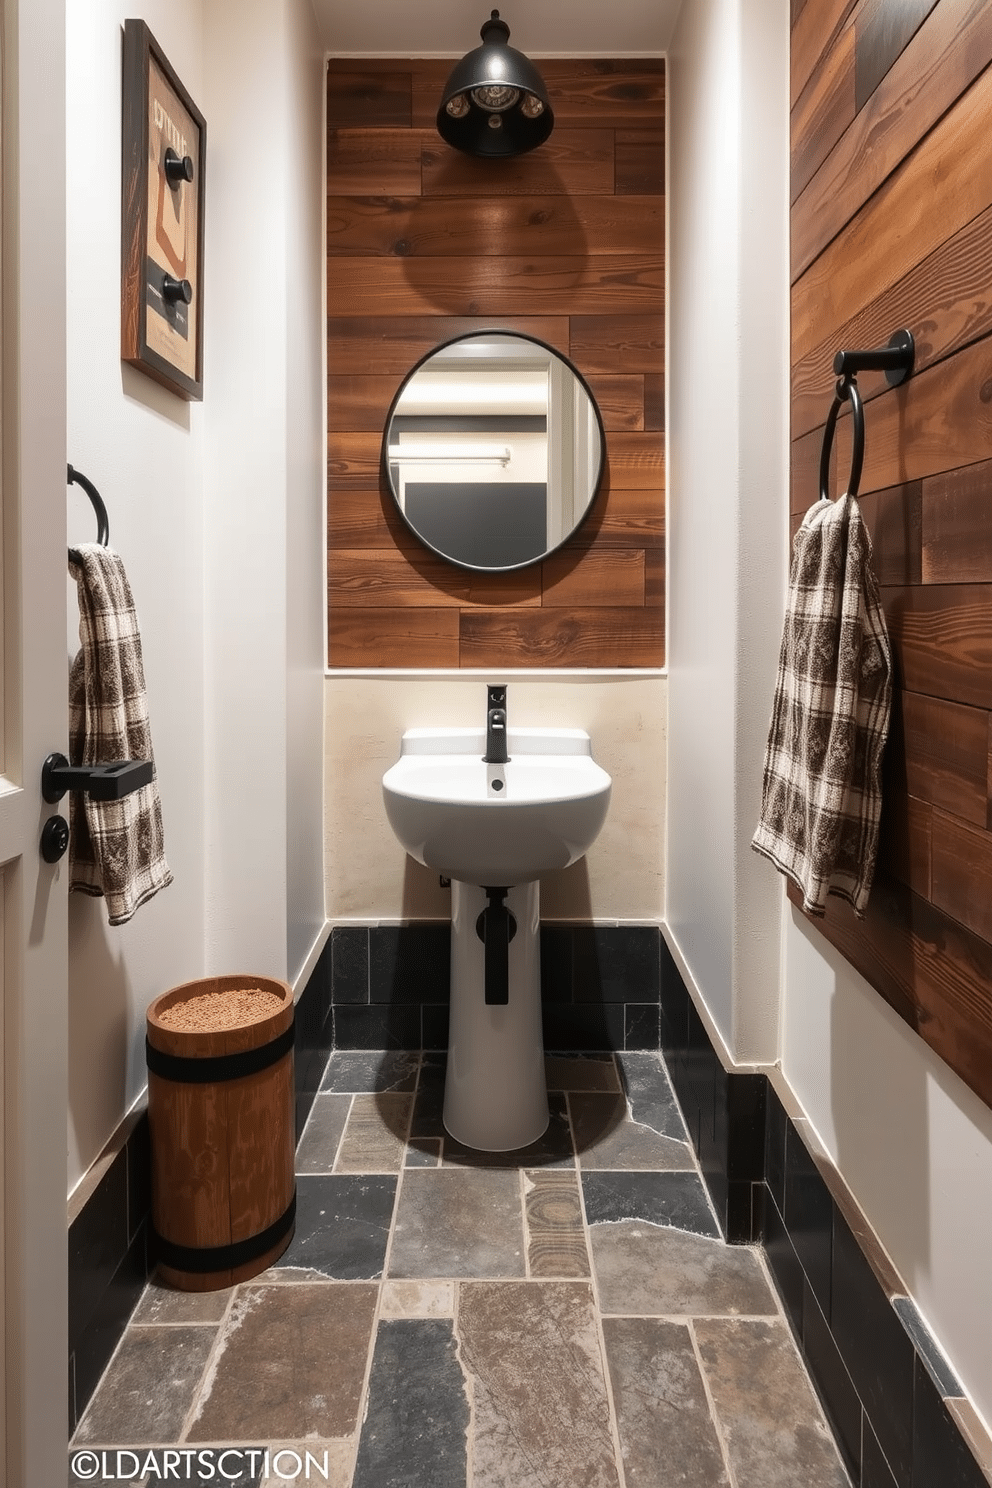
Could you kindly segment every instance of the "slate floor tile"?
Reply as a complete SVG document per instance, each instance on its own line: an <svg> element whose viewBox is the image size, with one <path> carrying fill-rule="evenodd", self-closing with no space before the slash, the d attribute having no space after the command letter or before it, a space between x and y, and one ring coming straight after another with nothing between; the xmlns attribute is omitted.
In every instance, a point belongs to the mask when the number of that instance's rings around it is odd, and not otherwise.
<svg viewBox="0 0 992 1488"><path fill-rule="evenodd" d="M582 1182L587 1221L591 1225L629 1220L641 1220L653 1225L666 1226L719 1239L719 1231L701 1179L697 1172L677 1172L582 1171Z"/></svg>
<svg viewBox="0 0 992 1488"><path fill-rule="evenodd" d="M587 1282L461 1283L456 1326L462 1365L470 1377L474 1408L471 1488L558 1488L581 1484L583 1488L620 1488L592 1292Z"/></svg>
<svg viewBox="0 0 992 1488"><path fill-rule="evenodd" d="M623 1087L629 1103L633 1120L648 1127L662 1135L681 1142L687 1141L687 1131L667 1071L660 1056L653 1052L626 1051L615 1054Z"/></svg>
<svg viewBox="0 0 992 1488"><path fill-rule="evenodd" d="M794 1488L798 1482L806 1488L850 1488L850 1482L783 1320L705 1319L693 1323L704 1368L734 1473L739 1483L760 1483L763 1488Z"/></svg>
<svg viewBox="0 0 992 1488"><path fill-rule="evenodd" d="M593 1091L620 1092L621 1086L612 1054L589 1055L546 1054L545 1064L548 1089L552 1091Z"/></svg>
<svg viewBox="0 0 992 1488"><path fill-rule="evenodd" d="M365 1284L302 1283L292 1287L250 1284L240 1288L223 1329L187 1433L189 1441L242 1442L305 1441L306 1437L343 1438L356 1430L378 1288Z"/></svg>
<svg viewBox="0 0 992 1488"><path fill-rule="evenodd" d="M169 1286L153 1277L148 1283L131 1317L131 1324L219 1324L223 1318L235 1289L231 1287L207 1292L185 1292Z"/></svg>
<svg viewBox="0 0 992 1488"><path fill-rule="evenodd" d="M471 1416L465 1377L459 1360L452 1319L383 1319L378 1327L352 1488L408 1488L412 1484L429 1484L431 1488L465 1488L468 1453L468 1432Z"/></svg>
<svg viewBox="0 0 992 1488"><path fill-rule="evenodd" d="M100 1383L73 1437L76 1443L132 1444L177 1442L216 1337L217 1328L200 1326L130 1327Z"/></svg>
<svg viewBox="0 0 992 1488"><path fill-rule="evenodd" d="M419 1053L402 1050L336 1050L331 1056L320 1087L321 1091L367 1092L402 1091L413 1091L416 1085L420 1059Z"/></svg>
<svg viewBox="0 0 992 1488"><path fill-rule="evenodd" d="M384 1175L316 1175L298 1177L296 1230L292 1242L270 1271L278 1274L293 1269L319 1273L337 1280L375 1279L382 1276L397 1184L396 1178Z"/></svg>
<svg viewBox="0 0 992 1488"><path fill-rule="evenodd" d="M390 1278L520 1277L525 1272L521 1189L518 1172L499 1169L442 1168L437 1170L407 1169L397 1209L389 1268Z"/></svg>
<svg viewBox="0 0 992 1488"><path fill-rule="evenodd" d="M729 1247L719 1240L629 1220L617 1223L592 1225L589 1230L593 1264L603 1314L680 1317L715 1315L777 1315L777 1306L754 1251L747 1247Z"/></svg>
<svg viewBox="0 0 992 1488"><path fill-rule="evenodd" d="M682 1488L729 1488L729 1479L687 1324L641 1318L605 1318L602 1325L623 1460L626 1488L653 1488L675 1479Z"/></svg>
<svg viewBox="0 0 992 1488"><path fill-rule="evenodd" d="M531 1277L589 1277L590 1267L582 1220L582 1212L577 1177L574 1170L568 1172L551 1169L537 1169L524 1174L528 1269Z"/></svg>
<svg viewBox="0 0 992 1488"><path fill-rule="evenodd" d="M339 1144L348 1116L353 1096L343 1093L317 1094L297 1149L296 1174L330 1173L333 1168Z"/></svg>
<svg viewBox="0 0 992 1488"><path fill-rule="evenodd" d="M664 1135L631 1119L624 1095L572 1093L568 1098L576 1149L582 1169L694 1170L694 1160L687 1142Z"/></svg>
<svg viewBox="0 0 992 1488"><path fill-rule="evenodd" d="M335 1165L335 1171L341 1173L358 1173L399 1172L404 1163L406 1139L414 1095L392 1092L354 1095Z"/></svg>

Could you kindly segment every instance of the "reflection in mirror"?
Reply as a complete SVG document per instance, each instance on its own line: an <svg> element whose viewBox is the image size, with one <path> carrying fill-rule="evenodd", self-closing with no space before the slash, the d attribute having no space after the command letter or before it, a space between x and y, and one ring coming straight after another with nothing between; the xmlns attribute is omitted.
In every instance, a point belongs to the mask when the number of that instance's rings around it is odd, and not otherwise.
<svg viewBox="0 0 992 1488"><path fill-rule="evenodd" d="M599 413L588 387L573 366L545 344L520 335L486 332L465 337L441 347L415 367L395 399L387 422L384 455L391 490L408 525L434 551L461 566L490 571L517 568L538 562L570 536L588 513L601 481L603 458L603 434Z"/></svg>

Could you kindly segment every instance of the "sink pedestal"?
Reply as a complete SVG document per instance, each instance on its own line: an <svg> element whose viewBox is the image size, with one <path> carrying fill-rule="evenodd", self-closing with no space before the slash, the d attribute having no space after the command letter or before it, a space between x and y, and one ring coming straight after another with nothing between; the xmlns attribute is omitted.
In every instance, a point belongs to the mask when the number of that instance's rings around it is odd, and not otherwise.
<svg viewBox="0 0 992 1488"><path fill-rule="evenodd" d="M516 921L516 932L509 945L509 1002L505 1005L485 1004L485 949L475 927L488 902L484 888L452 880L451 982L449 1044L443 1115L444 1127L463 1145L486 1151L507 1151L528 1145L543 1134L549 1121L542 1029L539 924L539 884L535 881L511 887L504 902Z"/></svg>

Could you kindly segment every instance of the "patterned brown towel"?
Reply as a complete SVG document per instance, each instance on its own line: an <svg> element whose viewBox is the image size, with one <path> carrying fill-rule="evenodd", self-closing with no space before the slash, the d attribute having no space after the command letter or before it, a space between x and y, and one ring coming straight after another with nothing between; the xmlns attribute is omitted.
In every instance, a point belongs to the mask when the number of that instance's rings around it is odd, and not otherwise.
<svg viewBox="0 0 992 1488"><path fill-rule="evenodd" d="M803 894L806 913L823 915L828 892L849 900L859 918L865 913L875 867L881 806L881 761L888 730L891 699L891 655L878 586L871 564L871 544L856 498L847 494L835 502L819 501L807 512L795 538L774 705L765 759L761 817L751 845L794 881Z"/></svg>
<svg viewBox="0 0 992 1488"><path fill-rule="evenodd" d="M70 761L78 765L152 758L140 636L130 587L119 554L98 544L80 544L73 552L68 568L78 585L81 648L70 671ZM153 782L116 801L95 801L81 792L71 793L70 889L106 898L110 925L127 923L138 907L173 880L165 858L161 811L157 782Z"/></svg>

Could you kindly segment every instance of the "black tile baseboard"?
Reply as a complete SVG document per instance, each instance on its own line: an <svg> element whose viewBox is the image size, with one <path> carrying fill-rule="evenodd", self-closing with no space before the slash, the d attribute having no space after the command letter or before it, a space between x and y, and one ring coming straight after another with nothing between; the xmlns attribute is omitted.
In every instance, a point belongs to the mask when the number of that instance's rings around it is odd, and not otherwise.
<svg viewBox="0 0 992 1488"><path fill-rule="evenodd" d="M992 1454L983 1443L975 1449L990 1457L984 1469L955 1419L955 1407L971 1408L955 1376L834 1166L814 1145L805 1120L789 1115L767 1075L725 1071L666 943L662 942L661 1046L724 1236L733 1243L761 1242L788 1317L856 1488L988 1488L992 1481Z"/></svg>
<svg viewBox="0 0 992 1488"><path fill-rule="evenodd" d="M661 933L657 926L548 925L541 925L540 953L545 1047L549 1049L594 1050L648 1050L660 1048ZM450 990L450 924L426 923L400 926L338 926L332 930L330 958L335 1049L446 1049Z"/></svg>

